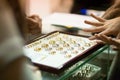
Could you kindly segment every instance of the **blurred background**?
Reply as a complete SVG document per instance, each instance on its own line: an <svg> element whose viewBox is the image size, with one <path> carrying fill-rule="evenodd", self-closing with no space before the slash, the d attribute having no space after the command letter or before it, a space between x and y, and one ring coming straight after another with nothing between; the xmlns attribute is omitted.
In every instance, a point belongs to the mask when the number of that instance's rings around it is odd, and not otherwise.
<svg viewBox="0 0 120 80"><path fill-rule="evenodd" d="M110 5L112 5L113 0L27 0L27 9L26 11L28 15L35 14L37 14L41 16L42 17L46 16L54 12L61 12L70 13L81 14L80 10L83 9L91 9L98 10L102 11L107 9Z"/></svg>

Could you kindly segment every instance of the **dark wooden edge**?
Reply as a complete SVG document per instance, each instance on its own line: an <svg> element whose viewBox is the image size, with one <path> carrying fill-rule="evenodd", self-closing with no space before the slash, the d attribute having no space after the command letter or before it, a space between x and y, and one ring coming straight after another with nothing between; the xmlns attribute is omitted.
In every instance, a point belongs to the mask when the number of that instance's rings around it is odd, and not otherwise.
<svg viewBox="0 0 120 80"><path fill-rule="evenodd" d="M103 46L105 45L101 44L96 44L96 45L87 50L81 54L70 60L70 61L65 63L60 69L51 67L49 66L44 65L36 63L34 63L35 65L39 67L39 69L44 71L56 74L60 74L61 73L65 70L79 61L91 54ZM55 32L52 32L48 34L38 38L32 41L33 42L46 37L54 33L58 32L71 35L83 37L87 37L89 36L78 35L70 33L58 31L53 31ZM83 54L84 54L84 55L83 56Z"/></svg>

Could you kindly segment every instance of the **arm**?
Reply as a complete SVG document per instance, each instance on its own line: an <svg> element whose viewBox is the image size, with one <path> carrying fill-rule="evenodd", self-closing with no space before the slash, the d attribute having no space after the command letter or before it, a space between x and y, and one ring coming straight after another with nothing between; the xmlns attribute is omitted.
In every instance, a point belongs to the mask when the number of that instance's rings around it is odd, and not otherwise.
<svg viewBox="0 0 120 80"><path fill-rule="evenodd" d="M102 17L105 19L110 19L120 16L120 0L115 0L114 4L109 8L107 9L105 13Z"/></svg>
<svg viewBox="0 0 120 80"><path fill-rule="evenodd" d="M108 35L109 36L113 35L113 36L117 37L118 33L119 33L120 25L120 17L117 17L113 19L107 20L104 19L96 16L92 14L91 16L98 20L99 22L84 21L86 22L85 23L95 26L97 26L89 29L83 29L84 31L96 33L96 32L100 34ZM95 36L92 36L91 39L95 39Z"/></svg>
<svg viewBox="0 0 120 80"><path fill-rule="evenodd" d="M17 29L18 29L16 24L16 20L15 22L14 17L10 8L5 2L5 0L0 0L0 79L3 80L42 80L40 79L36 79L36 77L34 73L27 65L28 64L29 64L26 58L27 57L24 57L23 45L23 41L20 35L20 34Z"/></svg>
<svg viewBox="0 0 120 80"><path fill-rule="evenodd" d="M27 15L26 20L27 25L26 25L28 29L28 40L25 41L28 41L34 39L39 36L41 35L42 25L42 21L39 17L38 15L30 15L32 16L28 16Z"/></svg>
<svg viewBox="0 0 120 80"><path fill-rule="evenodd" d="M109 37L101 34L97 34L95 35L97 39L101 40L101 41L98 41L98 44L100 42L100 44L102 40L103 42L110 45L113 45L113 48L117 50L120 50L120 39L114 38Z"/></svg>

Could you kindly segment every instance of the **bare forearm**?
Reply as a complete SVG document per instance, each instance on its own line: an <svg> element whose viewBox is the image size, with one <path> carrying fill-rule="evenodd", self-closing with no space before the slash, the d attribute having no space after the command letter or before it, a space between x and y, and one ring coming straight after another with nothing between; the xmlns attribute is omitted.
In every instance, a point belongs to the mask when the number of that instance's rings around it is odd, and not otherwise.
<svg viewBox="0 0 120 80"><path fill-rule="evenodd" d="M120 0L115 0L114 4L109 8L108 8L103 16L103 18L108 19L110 19L120 16Z"/></svg>
<svg viewBox="0 0 120 80"><path fill-rule="evenodd" d="M103 16L104 19L111 19L117 17L119 17L120 15L120 8L117 8L111 11L106 11L104 15Z"/></svg>

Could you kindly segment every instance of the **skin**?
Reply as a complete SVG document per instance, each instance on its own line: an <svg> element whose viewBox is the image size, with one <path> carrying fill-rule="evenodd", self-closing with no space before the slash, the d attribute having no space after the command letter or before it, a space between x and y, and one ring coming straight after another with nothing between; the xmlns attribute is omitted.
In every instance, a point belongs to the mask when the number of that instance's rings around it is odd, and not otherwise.
<svg viewBox="0 0 120 80"><path fill-rule="evenodd" d="M110 19L120 16L120 0L114 0L113 5L107 9L105 13L102 17L102 18L106 19Z"/></svg>
<svg viewBox="0 0 120 80"><path fill-rule="evenodd" d="M28 34L32 34L33 35L42 33L41 32L42 22L38 15L34 15L28 16L25 15L26 8L25 4L26 6L26 1L24 0L6 0L11 8L12 8L14 15L18 25L19 31L20 29L21 34L26 41L30 41L26 39L28 39Z"/></svg>
<svg viewBox="0 0 120 80"><path fill-rule="evenodd" d="M39 33L40 35L41 31L41 26L42 26L41 22L42 20L38 17L40 16L34 15L30 15L32 16L27 16L26 18L27 22L27 26L30 26L28 27L29 29L29 33L33 34L34 35Z"/></svg>
<svg viewBox="0 0 120 80"><path fill-rule="evenodd" d="M26 22L28 27L27 26L29 33L30 33L34 35L34 34L41 33L41 28L42 24L41 21L42 21L39 17L38 15L33 15L29 16L26 16L25 20L26 18ZM23 12L24 11L25 13L25 9L26 1L24 0L19 0L20 6ZM34 73L39 70L38 69L36 66L29 64L27 64L28 68L30 68ZM23 58L19 61L24 62L22 64L26 61L24 60L23 59ZM17 61L16 60L16 62L17 62Z"/></svg>
<svg viewBox="0 0 120 80"><path fill-rule="evenodd" d="M86 24L89 24L95 26L94 28L87 29L83 29L83 31L97 33L106 35L111 36L111 35L116 36L118 36L118 34L120 31L120 17L117 17L113 19L107 20L99 17L92 14L90 15L97 20L99 21L97 22L85 21ZM93 36L91 37L90 38L90 39L94 39L97 37Z"/></svg>
<svg viewBox="0 0 120 80"><path fill-rule="evenodd" d="M90 29L84 29L84 31L96 33L99 33L94 35L95 36L90 37L90 39L98 39L102 41L97 41L98 43L100 42L109 44L114 46L114 49L120 50L120 16L119 18L120 14L120 0L114 0L114 4L109 8L107 9L105 13L102 17L103 18L93 15L92 13L91 16L97 20L99 21L97 22L89 21L85 21L86 24L89 24L95 26L94 28ZM116 38L109 37L107 36L111 36L112 35Z"/></svg>
<svg viewBox="0 0 120 80"><path fill-rule="evenodd" d="M112 45L113 49L115 49L115 50L120 50L120 39L117 39L117 38L108 37L109 36L103 35L103 34L97 34L95 35L97 39L101 40L101 41L97 41L98 43L106 43L106 44L109 44ZM119 34L120 35L120 33ZM102 41L102 42L101 42Z"/></svg>

